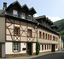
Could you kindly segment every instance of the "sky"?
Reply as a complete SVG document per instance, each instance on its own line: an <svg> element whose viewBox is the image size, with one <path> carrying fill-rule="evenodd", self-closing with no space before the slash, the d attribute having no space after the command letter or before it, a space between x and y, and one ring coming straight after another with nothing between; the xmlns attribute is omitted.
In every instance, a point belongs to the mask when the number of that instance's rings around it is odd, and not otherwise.
<svg viewBox="0 0 64 59"><path fill-rule="evenodd" d="M18 2L19 2L21 6L25 4L29 7L28 8L34 7L34 9L35 9L37 13L36 12L35 17L39 16L46 15L46 17L47 17L52 21L54 22L60 20L64 18L64 0L17 0ZM3 2L7 2L7 6L8 6L12 3L16 1L16 0L4 0L0 0L0 9L3 9Z"/></svg>

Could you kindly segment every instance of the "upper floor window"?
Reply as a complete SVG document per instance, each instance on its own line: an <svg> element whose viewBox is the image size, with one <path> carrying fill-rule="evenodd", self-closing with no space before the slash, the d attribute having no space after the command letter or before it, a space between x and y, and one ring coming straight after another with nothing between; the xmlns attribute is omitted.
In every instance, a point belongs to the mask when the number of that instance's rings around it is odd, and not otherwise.
<svg viewBox="0 0 64 59"><path fill-rule="evenodd" d="M53 36L53 41L55 41L55 36Z"/></svg>
<svg viewBox="0 0 64 59"><path fill-rule="evenodd" d="M13 14L14 16L18 16L18 11L17 10L13 10Z"/></svg>
<svg viewBox="0 0 64 59"><path fill-rule="evenodd" d="M43 39L45 39L45 34L43 32Z"/></svg>
<svg viewBox="0 0 64 59"><path fill-rule="evenodd" d="M30 15L28 15L28 20L32 20L32 16Z"/></svg>
<svg viewBox="0 0 64 59"><path fill-rule="evenodd" d="M46 35L46 40L47 38L47 33Z"/></svg>
<svg viewBox="0 0 64 59"><path fill-rule="evenodd" d="M49 33L48 35L48 41L49 39Z"/></svg>
<svg viewBox="0 0 64 59"><path fill-rule="evenodd" d="M41 38L41 30L39 33L39 38Z"/></svg>
<svg viewBox="0 0 64 59"><path fill-rule="evenodd" d="M21 13L21 18L24 19L25 19L25 13Z"/></svg>
<svg viewBox="0 0 64 59"><path fill-rule="evenodd" d="M14 27L14 35L15 35L19 36L20 34L20 28L18 27Z"/></svg>
<svg viewBox="0 0 64 59"><path fill-rule="evenodd" d="M32 37L32 30L30 29L28 29L28 37Z"/></svg>

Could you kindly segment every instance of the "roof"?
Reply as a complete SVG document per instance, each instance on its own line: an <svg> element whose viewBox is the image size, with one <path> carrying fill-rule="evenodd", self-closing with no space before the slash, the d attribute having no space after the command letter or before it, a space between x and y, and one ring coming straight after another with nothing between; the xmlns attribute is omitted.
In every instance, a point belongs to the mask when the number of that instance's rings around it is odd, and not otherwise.
<svg viewBox="0 0 64 59"><path fill-rule="evenodd" d="M54 24L55 25L51 25L52 28L54 28L58 29L59 27L58 26Z"/></svg>
<svg viewBox="0 0 64 59"><path fill-rule="evenodd" d="M48 16L47 18L44 14L43 16L35 17L33 18L37 20L38 19L39 20L44 19L51 24L53 24L53 23L49 18L48 20Z"/></svg>
<svg viewBox="0 0 64 59"><path fill-rule="evenodd" d="M52 22L52 21L48 19L45 15L34 18L33 21L28 20L19 18L20 17L14 17L13 15L5 14L3 13L2 15L1 13L0 16L4 16L13 18L18 19L22 21L28 22L36 24L37 26L41 26L41 27L46 29L59 35L59 33L53 30L46 27L39 23L36 19L41 19L45 18L46 21ZM12 3L7 7L8 9L11 5L15 5L17 2L20 7L21 8L22 8L26 7L30 13L32 10L35 14L36 13L35 9L33 7L29 9L26 4L22 6L20 5L18 1L16 1ZM6 11L0 10L0 13L4 12ZM40 25L37 25L38 23Z"/></svg>
<svg viewBox="0 0 64 59"><path fill-rule="evenodd" d="M29 12L33 12L33 14L36 13L35 9L33 7L29 9Z"/></svg>
<svg viewBox="0 0 64 59"><path fill-rule="evenodd" d="M22 7L18 1L16 1L12 3L6 8L6 10L11 6L17 4L19 5L21 9L26 8L28 12L29 11L30 13L32 10L34 15L36 12L34 8L33 7L29 9L27 5L25 3Z"/></svg>

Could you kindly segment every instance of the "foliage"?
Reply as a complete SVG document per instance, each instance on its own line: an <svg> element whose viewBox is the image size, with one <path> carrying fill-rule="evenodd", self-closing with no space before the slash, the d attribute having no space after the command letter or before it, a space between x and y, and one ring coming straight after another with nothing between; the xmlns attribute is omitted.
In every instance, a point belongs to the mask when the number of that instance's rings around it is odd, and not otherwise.
<svg viewBox="0 0 64 59"><path fill-rule="evenodd" d="M38 41L36 44L36 54L38 55L39 54L39 50L40 44Z"/></svg>
<svg viewBox="0 0 64 59"><path fill-rule="evenodd" d="M60 27L59 28L57 31L61 33L61 38L64 42L64 19L62 19L53 23L55 24Z"/></svg>

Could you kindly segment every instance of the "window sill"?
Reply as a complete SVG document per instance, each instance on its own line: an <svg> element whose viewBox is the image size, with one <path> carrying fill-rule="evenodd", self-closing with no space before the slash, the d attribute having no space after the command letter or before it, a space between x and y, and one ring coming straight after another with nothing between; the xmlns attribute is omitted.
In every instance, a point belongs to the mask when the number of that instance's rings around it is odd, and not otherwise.
<svg viewBox="0 0 64 59"><path fill-rule="evenodd" d="M15 53L19 53L19 51L12 51Z"/></svg>
<svg viewBox="0 0 64 59"><path fill-rule="evenodd" d="M19 35L13 35L16 36L21 36Z"/></svg>

